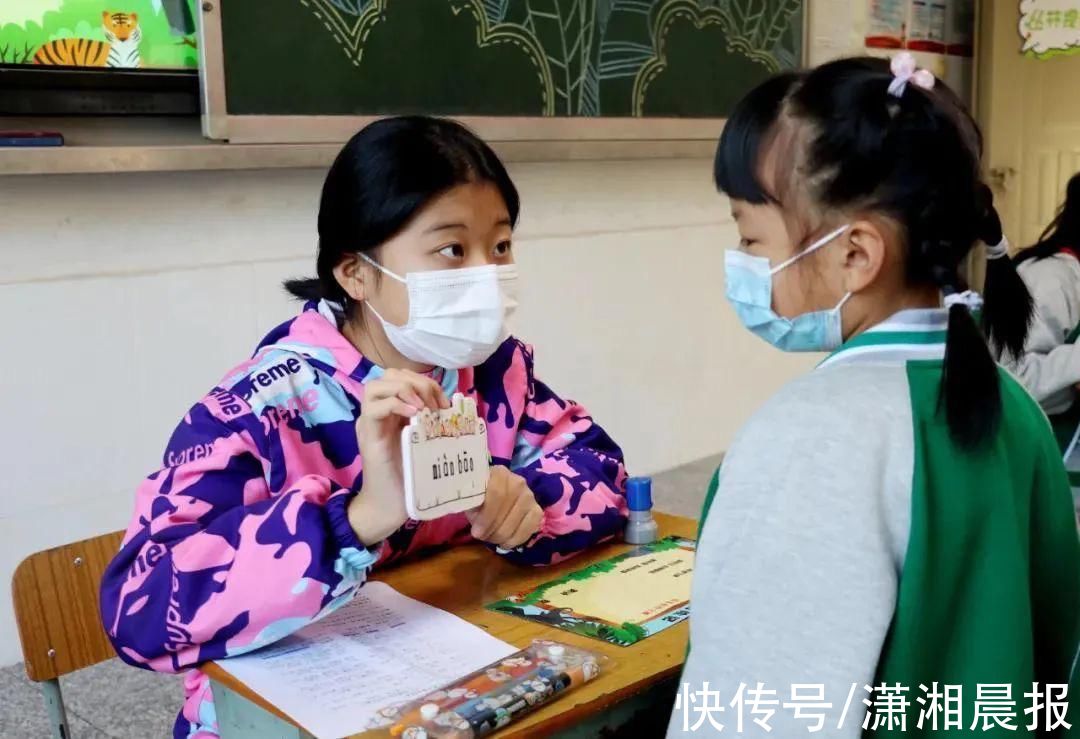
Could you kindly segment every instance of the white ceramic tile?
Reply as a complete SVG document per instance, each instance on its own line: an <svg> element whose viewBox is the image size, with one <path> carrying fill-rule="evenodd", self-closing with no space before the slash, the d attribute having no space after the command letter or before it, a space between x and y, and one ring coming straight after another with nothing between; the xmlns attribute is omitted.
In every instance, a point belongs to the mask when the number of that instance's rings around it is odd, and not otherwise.
<svg viewBox="0 0 1080 739"><path fill-rule="evenodd" d="M5 187L0 204L4 228L4 249L0 250L0 283L62 276L185 268L206 264L241 263L306 254L316 241L315 220L323 174L314 170L265 172L214 172L18 178L19 187Z"/></svg>
<svg viewBox="0 0 1080 739"><path fill-rule="evenodd" d="M261 172L218 172L21 178L17 188L6 187L1 205L5 227L5 249L0 250L0 283L65 277L182 269L198 266L306 258L315 251L318 200L324 174L316 170ZM511 167L523 204L519 235L523 238L645 229L730 221L726 202L715 194L708 159L638 162L575 162L522 164Z"/></svg>
<svg viewBox="0 0 1080 739"><path fill-rule="evenodd" d="M135 361L130 326L131 312L124 280L101 279L69 282L0 287L0 313L14 318L6 322L0 413L5 420L0 447L0 467L5 471L2 488L4 515L17 515L33 508L108 490L125 458L132 418L140 409L128 391Z"/></svg>
<svg viewBox="0 0 1080 739"><path fill-rule="evenodd" d="M256 331L259 339L276 326L294 316L301 310L302 303L287 294L282 284L287 279L315 277L316 250L313 245L309 255L299 259L261 263L253 266L253 306L256 312Z"/></svg>
<svg viewBox="0 0 1080 739"><path fill-rule="evenodd" d="M520 191L523 206L518 236L529 239L560 235L661 228L691 224L716 223L731 220L725 200L717 196L712 181L712 163L708 160L573 162L512 165L511 172Z"/></svg>
<svg viewBox="0 0 1080 739"><path fill-rule="evenodd" d="M536 347L537 373L558 393L582 402L623 447L633 473L648 473L721 452L754 409L785 382L814 363L814 357L783 355L745 332L723 297L723 244L735 234L731 226L708 226L665 231L530 241L517 253L522 275L522 298L514 330Z"/></svg>
<svg viewBox="0 0 1080 739"><path fill-rule="evenodd" d="M133 278L127 281L132 305L138 307L132 314L129 329L132 333L136 357L130 382L141 407L137 419L141 432L138 444L138 467L126 471L132 486L157 463L169 435L186 411L202 397L233 367L249 357L257 341L255 320L253 268L248 265L209 268Z"/></svg>

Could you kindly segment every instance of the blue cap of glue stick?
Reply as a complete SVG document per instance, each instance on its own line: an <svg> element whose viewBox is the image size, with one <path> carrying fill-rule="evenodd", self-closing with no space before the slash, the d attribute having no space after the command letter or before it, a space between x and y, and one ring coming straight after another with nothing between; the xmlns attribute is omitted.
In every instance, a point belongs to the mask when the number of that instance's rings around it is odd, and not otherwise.
<svg viewBox="0 0 1080 739"><path fill-rule="evenodd" d="M651 492L651 478L647 477L632 477L627 481L626 492L628 506L630 511L645 511L649 510L653 507Z"/></svg>

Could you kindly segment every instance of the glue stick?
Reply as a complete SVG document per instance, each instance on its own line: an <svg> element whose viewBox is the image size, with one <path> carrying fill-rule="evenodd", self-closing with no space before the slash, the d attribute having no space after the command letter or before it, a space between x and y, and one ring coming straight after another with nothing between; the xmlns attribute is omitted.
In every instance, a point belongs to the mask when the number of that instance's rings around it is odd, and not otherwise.
<svg viewBox="0 0 1080 739"><path fill-rule="evenodd" d="M656 541L658 537L658 525L652 515L651 477L635 477L628 480L626 487L626 492L629 511L629 517L625 531L625 542L632 544L647 544Z"/></svg>

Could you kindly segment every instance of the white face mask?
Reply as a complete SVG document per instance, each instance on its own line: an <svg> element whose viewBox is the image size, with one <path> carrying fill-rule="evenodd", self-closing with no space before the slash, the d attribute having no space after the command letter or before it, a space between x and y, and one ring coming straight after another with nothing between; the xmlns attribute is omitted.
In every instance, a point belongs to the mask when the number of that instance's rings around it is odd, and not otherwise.
<svg viewBox="0 0 1080 739"><path fill-rule="evenodd" d="M406 285L409 303L409 316L406 325L397 326L388 322L365 300L366 305L381 323L388 339L398 352L412 361L449 369L459 369L476 366L487 360L510 334L505 322L517 307L517 265L488 266L407 273L404 278L388 270L363 253L358 255L388 276Z"/></svg>

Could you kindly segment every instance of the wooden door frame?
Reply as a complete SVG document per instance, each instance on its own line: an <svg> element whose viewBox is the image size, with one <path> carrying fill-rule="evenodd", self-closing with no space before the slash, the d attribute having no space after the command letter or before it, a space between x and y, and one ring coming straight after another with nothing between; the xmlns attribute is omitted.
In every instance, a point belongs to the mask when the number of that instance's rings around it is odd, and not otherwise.
<svg viewBox="0 0 1080 739"><path fill-rule="evenodd" d="M1001 56L993 54L997 24L1005 22L1002 13L1018 13L1017 3L987 2L976 2L974 55L972 89L972 112L983 133L983 170L989 182L989 170L996 167L1009 167L1018 172L1022 157L1022 141L1016 129L1023 126L1022 112L1014 108L1006 113L1008 103L999 92L1018 89L1019 80L1008 78L1015 75L1016 65L1001 65ZM1004 233L1014 246L1020 246L1019 197L1008 197L999 187L994 187L996 205L1002 220ZM985 257L982 249L970 254L967 264L968 281L981 291L985 278ZM1012 183L1006 182L1006 187L1016 182L1015 176ZM1017 33L1017 54L1020 40Z"/></svg>
<svg viewBox="0 0 1080 739"><path fill-rule="evenodd" d="M987 174L991 168L1009 168L1019 173L1023 157L1023 142L1021 134L1024 124L1025 106L1016 104L1016 92L1024 90L1019 65L1004 63L1003 55L990 53L996 42L1003 42L1006 29L1000 26L1007 21L1002 14L1019 14L1017 3L982 2L977 4L976 19L977 23L973 110L984 135L984 167ZM1005 197L1003 192L996 190L998 209L1007 233L1011 235L1014 242L1020 238L1020 202L1018 197ZM1020 36L1016 32L1016 54L1020 53ZM1015 184L1018 179L1014 176L1005 185Z"/></svg>

